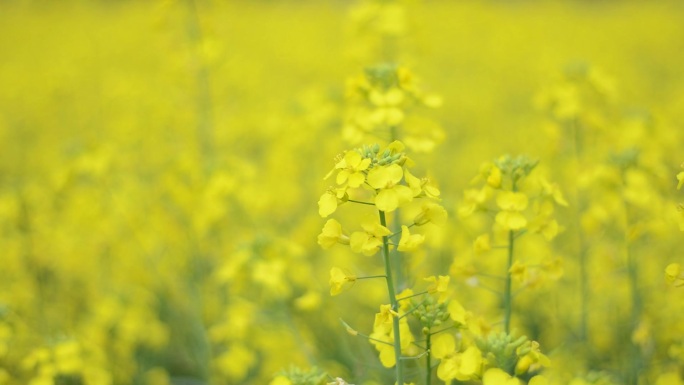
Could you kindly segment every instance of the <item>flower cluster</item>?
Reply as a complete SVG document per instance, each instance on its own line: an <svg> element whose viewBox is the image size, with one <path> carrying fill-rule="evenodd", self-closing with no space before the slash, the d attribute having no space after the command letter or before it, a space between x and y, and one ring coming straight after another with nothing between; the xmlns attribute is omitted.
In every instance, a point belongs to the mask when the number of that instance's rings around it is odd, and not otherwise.
<svg viewBox="0 0 684 385"><path fill-rule="evenodd" d="M508 247L518 238L526 233L540 234L545 241L552 241L562 229L555 218L556 207L567 207L568 203L557 184L551 183L546 178L533 174L538 162L524 156L512 157L507 155L480 166L480 172L471 183L480 187L467 189L464 193L464 198L458 210L460 217L466 220L471 216L478 213L491 214L494 218L492 225L486 232L476 237L473 243L474 254L480 255L491 251L497 247ZM521 260L512 261L506 274L512 276L523 285L529 287L536 287L547 278L557 280L562 274L562 262L557 256L548 255L541 259ZM455 264L454 269L461 270Z"/></svg>
<svg viewBox="0 0 684 385"><path fill-rule="evenodd" d="M416 177L408 169L414 164L404 151L404 145L396 140L381 151L379 145L367 146L348 151L341 156L325 179L335 176L337 186L329 188L318 200L319 214L324 218L335 212L340 205L348 202L375 206L381 212L392 212L416 199L426 198L421 210L415 217L411 224L402 226L400 239L396 246L399 251L413 251L425 240L422 234L412 234L409 227L424 225L428 223L442 224L446 219L446 211L437 202L441 193L430 179ZM361 222L362 230L349 234L344 231L340 223L334 219L328 219L318 239L318 243L326 249L337 243L349 245L352 251L369 256L376 254L381 247L383 238L393 235L389 228L375 221Z"/></svg>
<svg viewBox="0 0 684 385"><path fill-rule="evenodd" d="M374 140L392 141L400 138L410 150L418 152L429 152L444 139L444 131L435 121L409 113L417 107L438 108L441 104L441 98L434 94L423 91L412 72L405 67L387 63L367 68L364 75L349 79L347 87L347 97L351 101L345 125L342 134L347 141L353 144L358 144L365 141Z"/></svg>

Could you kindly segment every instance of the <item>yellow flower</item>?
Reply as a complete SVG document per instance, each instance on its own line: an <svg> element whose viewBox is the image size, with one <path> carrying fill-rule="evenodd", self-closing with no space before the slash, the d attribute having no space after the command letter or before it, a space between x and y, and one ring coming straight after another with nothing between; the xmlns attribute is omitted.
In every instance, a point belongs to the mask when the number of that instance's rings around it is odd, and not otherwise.
<svg viewBox="0 0 684 385"><path fill-rule="evenodd" d="M420 195L422 191L422 187L421 180L417 177L416 177L407 169L405 170L404 171L404 177L406 181L406 182L411 190L414 198Z"/></svg>
<svg viewBox="0 0 684 385"><path fill-rule="evenodd" d="M329 282L330 286L330 294L333 296L339 295L343 291L347 290L353 285L357 278L352 274L350 274L337 267L333 267L330 271L330 278Z"/></svg>
<svg viewBox="0 0 684 385"><path fill-rule="evenodd" d="M466 325L466 317L468 317L468 314L463 306L459 302L455 300L451 300L448 305L448 309L450 317L453 320L457 323L461 325Z"/></svg>
<svg viewBox="0 0 684 385"><path fill-rule="evenodd" d="M476 377L480 374L482 366L482 356L480 351L474 346L470 346L462 353L453 353L448 355L441 360L437 371L437 375L442 381L449 382L454 379L461 381L467 381Z"/></svg>
<svg viewBox="0 0 684 385"><path fill-rule="evenodd" d="M447 333L443 333L437 335L433 338L431 346L431 350L432 356L436 358L441 359L454 352L456 347L455 342L453 335Z"/></svg>
<svg viewBox="0 0 684 385"><path fill-rule="evenodd" d="M559 205L567 207L568 204L559 188L557 184L548 182L545 178L541 178L540 180L542 187L543 191L543 195L549 196Z"/></svg>
<svg viewBox="0 0 684 385"><path fill-rule="evenodd" d="M423 243L425 239L424 235L420 234L411 234L409 230L408 226L402 225L402 233L397 249L398 251L407 252L414 251L417 247Z"/></svg>
<svg viewBox="0 0 684 385"><path fill-rule="evenodd" d="M491 249L490 238L489 234L485 234L478 236L475 240L473 245L474 251L476 254L480 254L484 252L488 251Z"/></svg>
<svg viewBox="0 0 684 385"><path fill-rule="evenodd" d="M497 167L492 165L490 172L489 170L489 174L487 177L487 184L490 186L494 188L500 188L502 179L502 174L501 170Z"/></svg>
<svg viewBox="0 0 684 385"><path fill-rule="evenodd" d="M323 194L320 198L318 202L319 210L319 215L324 218L335 212L337 208L340 201L346 201L345 194L346 196L346 188L340 188L338 189L330 189Z"/></svg>
<svg viewBox="0 0 684 385"><path fill-rule="evenodd" d="M549 367L551 363L549 358L541 352L539 344L537 341L531 341L530 345L525 344L517 349L517 354L521 356L516 364L515 373L518 375L522 375L531 371L536 371L544 367ZM527 350L527 354L523 352Z"/></svg>
<svg viewBox="0 0 684 385"><path fill-rule="evenodd" d="M510 376L509 374L498 368L491 368L486 371L482 377L483 385L522 385L521 381L515 377Z"/></svg>
<svg viewBox="0 0 684 385"><path fill-rule="evenodd" d="M682 273L682 269L680 263L671 263L666 267L665 272L666 276L665 277L667 283L675 286L676 287L680 287L684 286L684 276Z"/></svg>
<svg viewBox="0 0 684 385"><path fill-rule="evenodd" d="M440 191L429 178L423 178L421 179L411 174L409 170L405 168L404 173L404 177L409 187L412 191L413 197L426 196L437 200L441 193Z"/></svg>
<svg viewBox="0 0 684 385"><path fill-rule="evenodd" d="M526 209L528 204L528 198L525 194L520 192L506 191L501 191L498 195L496 200L497 204L502 210L517 211L522 211Z"/></svg>
<svg viewBox="0 0 684 385"><path fill-rule="evenodd" d="M414 225L421 226L428 223L432 223L437 225L441 225L445 223L447 218L447 213L445 209L437 203L428 202L423 204L421 212L414 218Z"/></svg>
<svg viewBox="0 0 684 385"><path fill-rule="evenodd" d="M371 256L375 254L382 245L382 237L390 235L391 231L378 223L362 224L364 231L352 232L349 243L353 252L362 253L367 256Z"/></svg>
<svg viewBox="0 0 684 385"><path fill-rule="evenodd" d="M550 258L546 260L542 263L542 267L543 271L547 274L547 276L553 280L557 280L564 275L564 271L563 266L563 262L561 258L555 257L557 258Z"/></svg>
<svg viewBox="0 0 684 385"><path fill-rule="evenodd" d="M502 226L506 229L513 231L523 229L527 224L527 220L524 215L518 212L514 211L500 211L495 218L496 222Z"/></svg>
<svg viewBox="0 0 684 385"><path fill-rule="evenodd" d="M392 165L375 167L369 172L367 178L368 184L378 191L375 200L375 204L379 210L387 212L393 211L400 205L411 201L413 197L412 190L407 186L400 184L404 172L401 166L397 164L390 164Z"/></svg>
<svg viewBox="0 0 684 385"><path fill-rule="evenodd" d="M336 166L336 168L341 168L336 178L336 181L340 186L346 182L349 187L355 188L361 186L365 181L365 175L364 171L367 170L371 163L371 158L364 158L356 151L347 151L343 159Z"/></svg>
<svg viewBox="0 0 684 385"><path fill-rule="evenodd" d="M684 171L683 171L679 173L678 172L677 177L678 183L677 188L678 190L681 189L682 186L684 186Z"/></svg>
<svg viewBox="0 0 684 385"><path fill-rule="evenodd" d="M338 221L334 219L329 219L326 223L323 228L321 234L318 235L318 243L323 249L327 249L331 247L337 243L345 244L349 244L350 240L348 236L343 233L342 226Z"/></svg>
<svg viewBox="0 0 684 385"><path fill-rule="evenodd" d="M409 289L411 288L406 288L396 296L398 299L399 306L399 310L402 312L407 312L411 305L410 299L414 294L413 290Z"/></svg>
<svg viewBox="0 0 684 385"><path fill-rule="evenodd" d="M513 279L517 280L519 282L524 282L526 278L527 274L527 266L516 260L509 270L509 273Z"/></svg>
<svg viewBox="0 0 684 385"><path fill-rule="evenodd" d="M380 312L375 314L374 329L386 329L392 327L392 317L400 315L396 311L392 310L391 305L386 304L380 306Z"/></svg>
<svg viewBox="0 0 684 385"><path fill-rule="evenodd" d="M306 311L310 311L316 309L320 306L321 302L321 297L318 291L310 290L304 294L294 300L295 307L299 310Z"/></svg>
<svg viewBox="0 0 684 385"><path fill-rule="evenodd" d="M71 340L57 344L54 349L54 359L58 372L66 374L73 374L79 372L83 367L83 362L81 356L81 348L78 342Z"/></svg>
<svg viewBox="0 0 684 385"><path fill-rule="evenodd" d="M521 212L527 208L528 202L528 198L524 193L508 191L503 191L497 196L496 203L503 210L496 214L496 222L505 228L511 230L518 230L524 228L527 224L527 220Z"/></svg>
<svg viewBox="0 0 684 385"><path fill-rule="evenodd" d="M370 92L369 97L370 102L376 106L372 116L373 121L381 124L396 125L400 124L404 118L404 113L400 107L401 104L404 98L403 92L397 88L392 88L384 92L374 89Z"/></svg>
<svg viewBox="0 0 684 385"><path fill-rule="evenodd" d="M675 369L670 369L670 371L663 373L659 374L657 379L654 385L684 385L684 380L680 376L679 372ZM574 383L571 385L575 385Z"/></svg>
<svg viewBox="0 0 684 385"><path fill-rule="evenodd" d="M480 189L469 189L464 191L464 201L460 206L458 210L458 214L462 217L466 217L470 215L474 212L481 206L482 206L487 199L488 196L486 188Z"/></svg>
<svg viewBox="0 0 684 385"><path fill-rule="evenodd" d="M428 287L427 291L432 294L439 293L439 303L444 302L447 298L447 291L450 278L449 276L441 276L436 277L432 276L426 278L423 280L433 283Z"/></svg>
<svg viewBox="0 0 684 385"><path fill-rule="evenodd" d="M554 239L559 233L560 227L555 219L551 219L547 217L543 217L539 216L534 219L530 225L530 230L534 232L542 234L546 240L550 241Z"/></svg>
<svg viewBox="0 0 684 385"><path fill-rule="evenodd" d="M375 346L379 353L380 360L383 366L389 368L395 366L396 362L394 350L394 327L393 323L394 317L399 317L398 313L392 309L390 305L380 305L380 312L375 314L375 320L370 342ZM399 318L399 332L401 336L401 347L402 351L410 348L414 338L408 324L407 317Z"/></svg>
<svg viewBox="0 0 684 385"><path fill-rule="evenodd" d="M423 191L426 196L434 199L438 199L441 193L437 186L433 183L431 179L427 178L423 178L422 180L421 178L421 187Z"/></svg>

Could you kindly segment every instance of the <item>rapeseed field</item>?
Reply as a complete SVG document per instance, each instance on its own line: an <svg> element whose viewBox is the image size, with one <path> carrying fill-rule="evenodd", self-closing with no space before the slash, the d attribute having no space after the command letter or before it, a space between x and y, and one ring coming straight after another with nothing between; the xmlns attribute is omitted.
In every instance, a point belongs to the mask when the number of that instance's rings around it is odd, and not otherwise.
<svg viewBox="0 0 684 385"><path fill-rule="evenodd" d="M248 385L439 385L684 385L684 5L679 1L322 0L7 1L0 6L0 385Z"/></svg>

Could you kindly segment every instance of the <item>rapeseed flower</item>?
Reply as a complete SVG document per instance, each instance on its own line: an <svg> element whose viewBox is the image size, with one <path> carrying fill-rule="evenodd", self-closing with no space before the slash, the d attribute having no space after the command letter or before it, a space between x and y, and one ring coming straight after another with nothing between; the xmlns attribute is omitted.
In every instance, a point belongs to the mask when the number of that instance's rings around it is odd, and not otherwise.
<svg viewBox="0 0 684 385"><path fill-rule="evenodd" d="M330 278L329 282L330 286L330 294L333 296L337 295L346 290L350 288L356 281L356 276L345 271L337 267L333 267L330 271Z"/></svg>
<svg viewBox="0 0 684 385"><path fill-rule="evenodd" d="M424 225L428 223L432 223L438 225L442 225L446 222L447 218L447 213L445 209L440 205L435 203L429 202L425 202L422 206L421 210L419 214L415 216L413 222L416 226L420 226Z"/></svg>
<svg viewBox="0 0 684 385"><path fill-rule="evenodd" d="M484 374L482 378L483 385L522 385L522 382L517 378L510 375L504 371L498 368L489 368Z"/></svg>
<svg viewBox="0 0 684 385"><path fill-rule="evenodd" d="M349 244L353 252L361 253L367 256L372 256L379 250L382 245L382 238L391 234L390 230L376 222L367 222L362 224L363 231L353 232L349 240Z"/></svg>
<svg viewBox="0 0 684 385"><path fill-rule="evenodd" d="M339 188L335 189L330 189L325 192L319 199L318 203L319 211L319 215L324 218L327 217L336 211L338 206L342 202L344 202L346 197L347 197L345 188Z"/></svg>
<svg viewBox="0 0 684 385"><path fill-rule="evenodd" d="M514 230L519 230L525 227L528 222L522 211L526 209L528 204L528 198L526 194L520 192L506 191L501 191L497 196L496 203L502 211L498 212L496 216L496 222L507 229Z"/></svg>
<svg viewBox="0 0 684 385"><path fill-rule="evenodd" d="M407 186L399 183L403 177L404 172L401 166L397 164L390 164L392 165L375 167L369 172L367 178L368 184L376 190L377 194L374 200L375 204L380 211L390 212L396 210L396 208L405 203L410 202L413 198L412 190Z"/></svg>
<svg viewBox="0 0 684 385"><path fill-rule="evenodd" d="M483 360L480 350L476 347L471 345L462 352L452 352L442 357L437 370L437 377L448 383L453 380L464 381L468 381L478 377L481 373Z"/></svg>
<svg viewBox="0 0 684 385"><path fill-rule="evenodd" d="M327 249L338 243L345 244L350 244L350 238L343 232L341 224L335 219L331 219L327 221L318 237L318 243L322 248Z"/></svg>
<svg viewBox="0 0 684 385"><path fill-rule="evenodd" d="M346 151L344 158L334 167L339 170L340 170L336 177L336 183L343 186L346 182L349 187L356 188L361 186L365 181L365 172L371 164L371 159L362 157L357 151Z"/></svg>
<svg viewBox="0 0 684 385"><path fill-rule="evenodd" d="M407 225L402 225L401 237L398 245L397 250L404 252L408 252L416 250L425 240L425 236L421 234L411 234L409 229Z"/></svg>
<svg viewBox="0 0 684 385"><path fill-rule="evenodd" d="M450 276L441 276L436 277L432 276L424 278L424 281L432 283L427 289L428 293L434 294L438 294L439 302L445 302L448 296L447 289L448 291L448 285L450 280Z"/></svg>

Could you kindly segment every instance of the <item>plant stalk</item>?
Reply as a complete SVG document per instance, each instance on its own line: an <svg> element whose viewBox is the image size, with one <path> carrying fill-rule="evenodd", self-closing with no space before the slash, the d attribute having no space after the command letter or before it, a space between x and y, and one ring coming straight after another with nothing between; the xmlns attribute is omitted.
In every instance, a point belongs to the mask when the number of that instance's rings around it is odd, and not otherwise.
<svg viewBox="0 0 684 385"><path fill-rule="evenodd" d="M510 331L510 323L512 311L512 279L511 275L510 270L513 264L514 254L514 237L515 235L513 230L509 230L508 255L508 260L507 265L505 286L504 295L504 330L507 335Z"/></svg>
<svg viewBox="0 0 684 385"><path fill-rule="evenodd" d="M383 242L382 252L385 265L385 272L390 304L393 311L398 312L398 302L396 296L392 274L392 269L389 248L389 241L387 236L383 236L382 242ZM404 384L403 375L403 367L401 361L401 340L399 322L398 317L393 317L394 347L396 366L395 368L397 384L402 385ZM387 227L386 219L384 211L379 211L380 222L382 226Z"/></svg>
<svg viewBox="0 0 684 385"><path fill-rule="evenodd" d="M431 361L431 333L428 333L426 339L426 372L426 385L431 385L431 376L432 372Z"/></svg>

